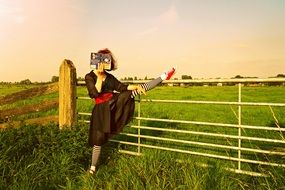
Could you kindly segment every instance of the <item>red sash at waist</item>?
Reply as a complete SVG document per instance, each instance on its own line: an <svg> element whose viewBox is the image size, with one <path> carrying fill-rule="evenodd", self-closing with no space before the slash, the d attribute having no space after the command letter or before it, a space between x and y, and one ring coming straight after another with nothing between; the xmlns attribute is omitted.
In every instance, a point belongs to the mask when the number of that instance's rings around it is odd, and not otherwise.
<svg viewBox="0 0 285 190"><path fill-rule="evenodd" d="M103 103L112 99L113 95L112 93L105 93L101 94L96 98L95 99L96 104L99 104Z"/></svg>

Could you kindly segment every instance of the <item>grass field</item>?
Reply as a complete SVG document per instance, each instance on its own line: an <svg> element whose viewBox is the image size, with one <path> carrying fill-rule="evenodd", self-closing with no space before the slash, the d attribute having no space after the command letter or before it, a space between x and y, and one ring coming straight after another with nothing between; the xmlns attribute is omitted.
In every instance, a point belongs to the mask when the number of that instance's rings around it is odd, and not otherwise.
<svg viewBox="0 0 285 190"><path fill-rule="evenodd" d="M88 125L80 123L71 130L60 130L54 123L47 126L25 125L17 129L7 129L1 130L0 137L0 170L1 174L0 189L285 189L285 170L268 167L251 167L256 171L266 173L270 177L255 177L227 172L223 168L236 165L225 161L149 149L142 149L144 156L137 157L118 153L118 149L134 149L134 148L110 142L104 146L97 175L93 177L87 174L86 170L90 164L91 150L87 145ZM176 105L165 103L148 103L144 102L141 106L141 116L155 118L231 123L237 123L236 112L237 114L237 106L191 105L182 104ZM145 98L154 99L191 100L232 101L237 101L238 94L236 85L227 87L159 87L149 92ZM285 102L285 87L242 87L242 101L259 102ZM242 107L242 124L269 126L276 127L269 107ZM237 130L216 127L187 125L183 124L172 124L144 121L142 125L201 131L214 131L218 133L236 134ZM205 138L190 135L179 135L163 132L142 131L144 135L158 135L164 137L181 138L187 140L201 140L209 142L237 144L237 141L227 142L221 139ZM1 106L0 109L9 108L35 103L41 100L57 98L57 93L28 100L22 100L10 105ZM252 130L242 131L244 135L282 139L279 132L272 133L268 132L259 134ZM236 155L236 152L224 152L220 150L190 146L182 148L214 153ZM77 106L79 111L90 112L93 106L90 100L78 100ZM285 108L273 108L276 117L283 128L285 120ZM57 114L58 110L54 109L48 112L25 115L15 119L24 120L28 118L44 115ZM1 96L21 89L20 87L7 89L1 85ZM88 91L83 87L78 87L78 96L86 96ZM181 146L173 143L159 143L163 145L176 147ZM124 132L136 132L136 129L126 127ZM157 141L143 140L147 144L159 144ZM284 155L273 159L284 163ZM206 163L212 167L201 167L198 163ZM125 139L125 136L117 136L118 139ZM255 148L262 145L254 144ZM179 158L185 162L178 162ZM249 169L247 164L244 169Z"/></svg>

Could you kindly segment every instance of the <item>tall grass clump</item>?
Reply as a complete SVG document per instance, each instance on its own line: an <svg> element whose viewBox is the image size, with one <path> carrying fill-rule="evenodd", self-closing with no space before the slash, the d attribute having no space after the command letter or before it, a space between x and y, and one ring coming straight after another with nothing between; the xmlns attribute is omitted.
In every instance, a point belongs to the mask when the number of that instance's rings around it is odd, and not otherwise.
<svg viewBox="0 0 285 190"><path fill-rule="evenodd" d="M77 130L59 130L58 126L54 125L44 126L26 125L19 128L9 129L5 129L0 132L1 149L0 160L0 166L1 176L0 189L19 189L37 189L43 187L49 189L55 189L64 184L67 179L74 179L77 173L84 167L87 162L89 152L84 137L86 137L86 131L78 128Z"/></svg>

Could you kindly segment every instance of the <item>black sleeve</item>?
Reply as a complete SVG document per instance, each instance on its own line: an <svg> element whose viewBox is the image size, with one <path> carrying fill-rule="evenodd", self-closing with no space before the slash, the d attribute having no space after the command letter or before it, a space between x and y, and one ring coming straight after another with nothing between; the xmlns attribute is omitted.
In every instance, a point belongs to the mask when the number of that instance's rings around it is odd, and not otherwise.
<svg viewBox="0 0 285 190"><path fill-rule="evenodd" d="M112 75L111 74L113 85L114 85L114 89L119 92L127 91L127 89L128 85L122 83L116 78Z"/></svg>
<svg viewBox="0 0 285 190"><path fill-rule="evenodd" d="M94 98L98 97L99 94L95 86L96 82L94 78L90 75L90 73L86 75L85 78L86 87L87 87L90 98Z"/></svg>

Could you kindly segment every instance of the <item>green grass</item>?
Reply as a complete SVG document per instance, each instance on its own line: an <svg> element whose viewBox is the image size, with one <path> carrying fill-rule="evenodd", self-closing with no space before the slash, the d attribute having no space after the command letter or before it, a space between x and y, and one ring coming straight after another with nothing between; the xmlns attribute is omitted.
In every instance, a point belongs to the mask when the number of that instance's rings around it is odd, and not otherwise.
<svg viewBox="0 0 285 190"><path fill-rule="evenodd" d="M88 126L77 126L71 129L59 130L57 125L51 124L47 126L37 126L33 125L23 126L17 129L6 129L1 131L0 136L1 143L0 148L1 152L0 157L0 189L230 189L280 189L285 188L285 182L284 175L276 174L276 170L263 171L272 176L266 178L262 177L252 177L245 175L240 175L228 172L222 169L226 166L223 162L216 160L206 160L191 156L183 156L163 151L149 150L144 150L144 156L138 157L119 154L117 145L113 143L109 143L104 146L97 173L94 177L89 175L86 171L90 163L91 150L86 144ZM196 165L202 161L205 161L212 166L207 168ZM178 162L177 159L183 159L183 162Z"/></svg>
<svg viewBox="0 0 285 190"><path fill-rule="evenodd" d="M60 131L56 125L52 124L46 127L33 125L23 126L17 129L5 129L0 132L0 171L1 175L0 184L0 189L280 189L285 188L284 169L243 164L242 169L265 173L271 177L254 177L226 172L223 168L228 167L237 168L236 163L201 157L143 148L144 157L137 157L118 153L118 149L124 149L136 151L136 147L115 144L111 142L104 146L98 172L95 179L86 173L91 157L91 150L87 145L88 126L80 123L71 130L64 130ZM146 117L226 123L237 123L236 115L238 110L238 106L218 105L178 104L141 102L141 116ZM155 99L226 101L238 101L237 86L215 87L196 87L157 87L141 98ZM242 101L265 102L285 102L285 87L242 87ZM242 110L242 124L277 127L269 107L252 107L244 106ZM155 127L179 129L237 135L238 129L197 125L142 121L142 125ZM190 135L144 130L140 134L187 140L191 140L237 146L237 140L205 137L197 135ZM222 155L237 156L237 151L232 151L213 148L141 139L142 143ZM57 98L59 94L56 93L27 100L21 100L10 105L1 106L0 109L16 107L35 103L49 99ZM249 136L282 139L279 132L261 132L254 130L243 130L242 135ZM270 150L283 147L271 143L241 141L244 147L264 148ZM260 154L253 154L243 153L242 157L260 160L272 160L276 162L284 163L284 156L270 157ZM91 112L93 105L92 100L77 100L77 110L83 112ZM54 115L58 113L57 108L49 111L35 114L28 114L13 119L20 120L47 115ZM285 108L272 108L282 128L285 124ZM19 86L6 91L5 87L1 86L1 95L20 90ZM78 87L78 96L87 96L87 91L85 87ZM135 138L119 135L115 138L136 142ZM124 132L138 133L134 128L126 127ZM211 165L208 169L196 163L205 163ZM185 162L177 162L177 158ZM90 118L80 116L80 118L88 119ZM135 119L132 124L136 124Z"/></svg>

